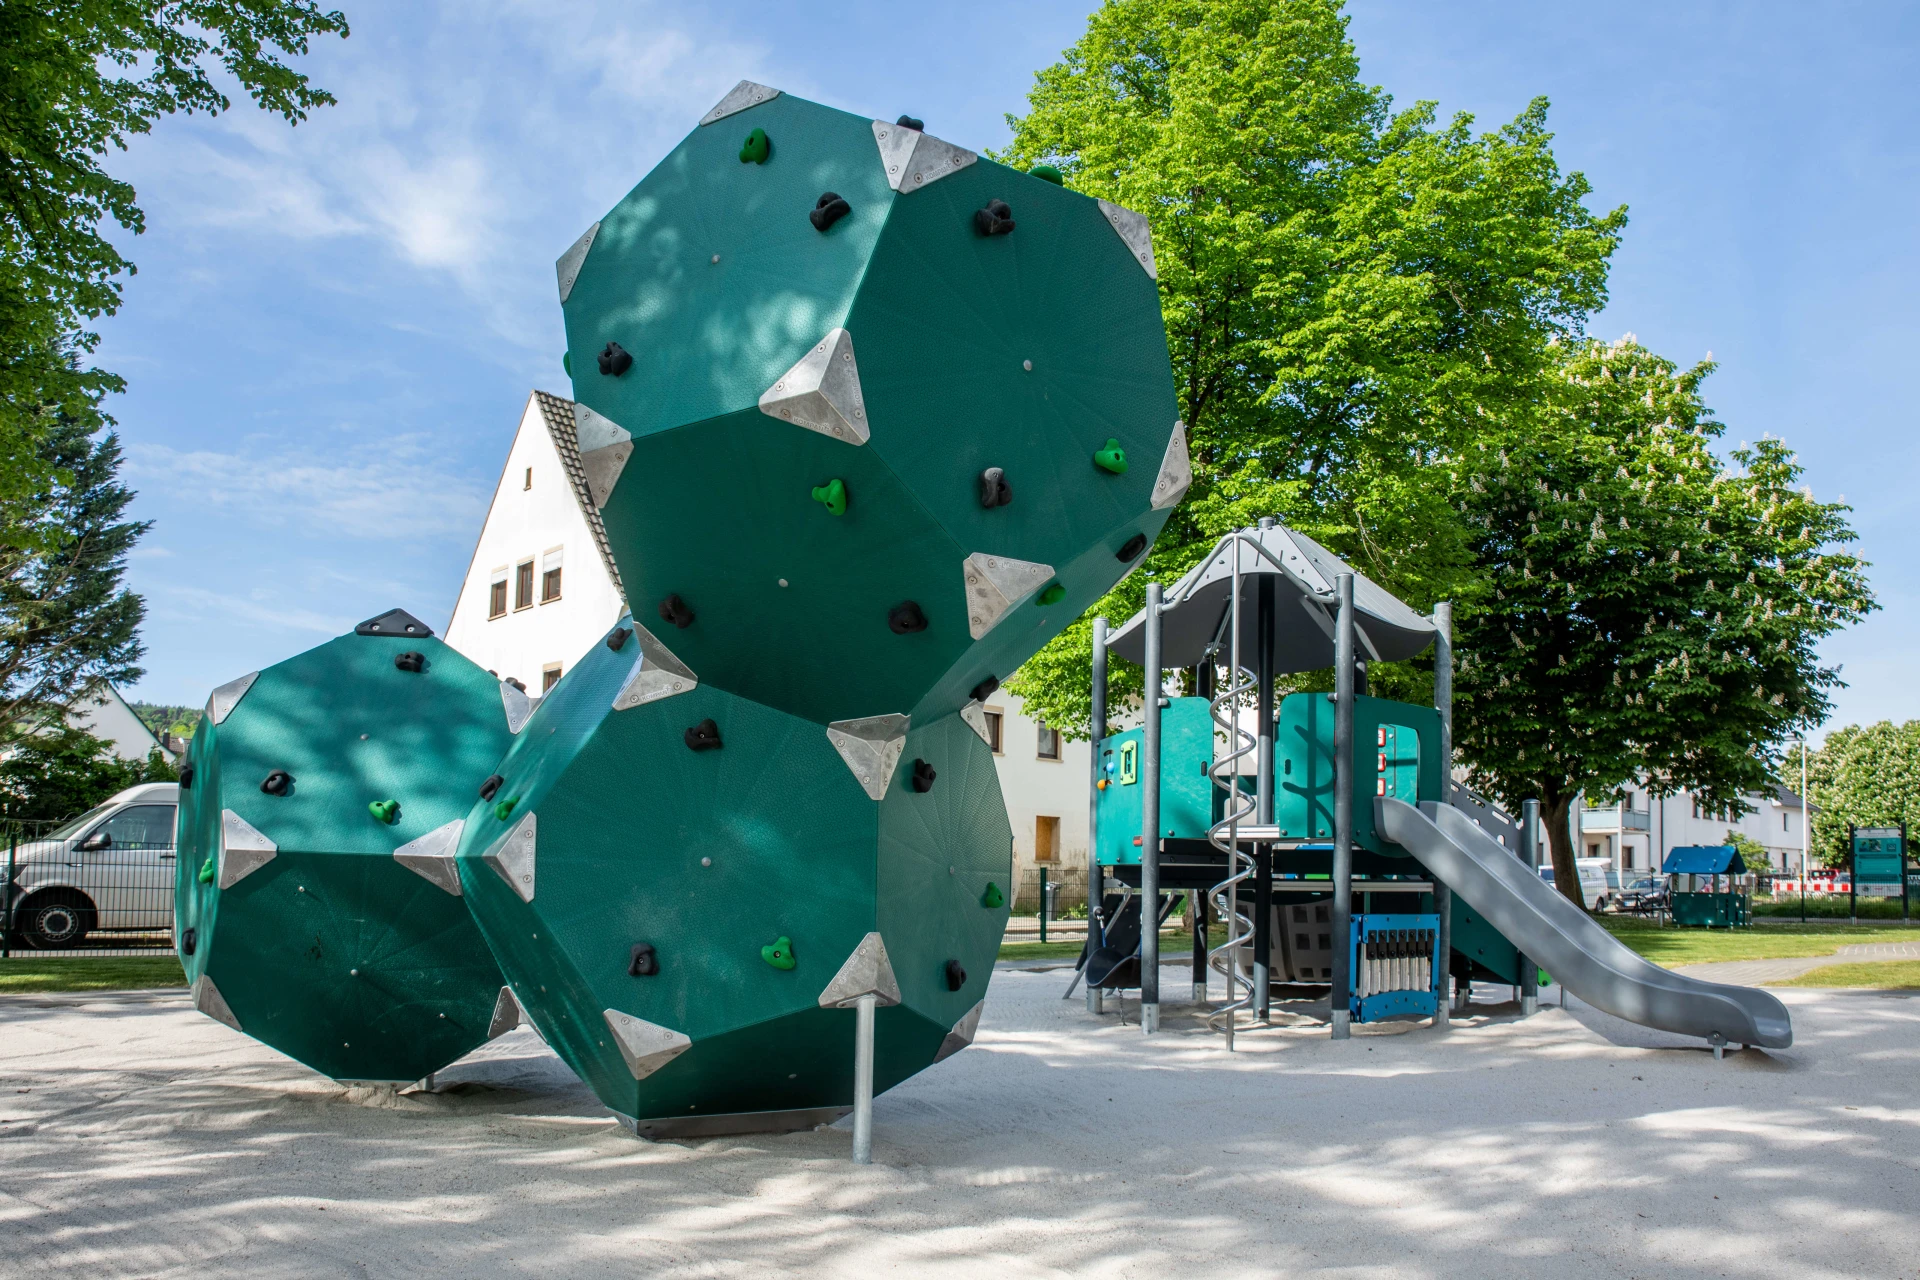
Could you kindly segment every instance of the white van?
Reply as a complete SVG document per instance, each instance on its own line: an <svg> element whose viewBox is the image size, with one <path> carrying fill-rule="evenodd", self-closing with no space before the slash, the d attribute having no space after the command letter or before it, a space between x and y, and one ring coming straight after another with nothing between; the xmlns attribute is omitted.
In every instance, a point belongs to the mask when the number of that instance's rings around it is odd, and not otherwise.
<svg viewBox="0 0 1920 1280"><path fill-rule="evenodd" d="M1610 894L1617 892L1617 877L1610 858L1576 858L1576 866L1580 882L1582 903L1591 911L1601 911L1607 906ZM1540 868L1541 877L1549 884L1556 883L1553 868L1550 862ZM1616 879L1610 880L1610 874L1615 875Z"/></svg>
<svg viewBox="0 0 1920 1280"><path fill-rule="evenodd" d="M79 947L90 934L171 931L176 863L175 832L178 786L173 783L148 783L129 788L35 841L21 845L14 854L15 875L10 891L15 936L29 947L46 950ZM5 874L5 850L0 848L0 876Z"/></svg>

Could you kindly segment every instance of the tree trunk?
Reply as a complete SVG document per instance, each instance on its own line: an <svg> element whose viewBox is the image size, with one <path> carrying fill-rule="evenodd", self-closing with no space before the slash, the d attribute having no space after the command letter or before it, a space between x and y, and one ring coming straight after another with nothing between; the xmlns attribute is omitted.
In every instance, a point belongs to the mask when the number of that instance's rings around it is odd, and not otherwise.
<svg viewBox="0 0 1920 1280"><path fill-rule="evenodd" d="M1543 804L1543 816L1547 830L1555 886L1573 903L1585 910L1587 905L1583 900L1576 861L1577 852L1568 828L1569 812L1573 796L1562 795L1549 798Z"/></svg>

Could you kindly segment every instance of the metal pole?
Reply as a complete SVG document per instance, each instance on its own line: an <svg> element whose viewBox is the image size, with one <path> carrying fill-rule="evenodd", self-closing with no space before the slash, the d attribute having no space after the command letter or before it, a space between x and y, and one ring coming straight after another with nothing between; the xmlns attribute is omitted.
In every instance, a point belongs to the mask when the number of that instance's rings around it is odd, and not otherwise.
<svg viewBox="0 0 1920 1280"><path fill-rule="evenodd" d="M1255 670L1257 685L1254 702L1256 721L1256 822L1262 826L1274 825L1274 725L1273 708L1275 621L1275 585L1273 575L1261 573L1256 582L1256 641ZM1271 845L1262 841L1254 850L1253 1010L1260 1021L1270 1022L1270 1008L1273 896ZM1271 518L1261 518L1260 528L1267 529L1275 524Z"/></svg>
<svg viewBox="0 0 1920 1280"><path fill-rule="evenodd" d="M1143 1034L1155 1034L1159 1025L1158 952L1160 767L1161 763L1161 618L1162 585L1157 582L1149 582L1146 587L1144 724L1141 767L1142 807L1141 848L1140 1022Z"/></svg>
<svg viewBox="0 0 1920 1280"><path fill-rule="evenodd" d="M1803 826L1799 876L1801 905L1801 923L1806 923L1806 889L1811 821L1811 806L1808 791L1808 773L1807 742L1803 736L1802 745L1802 785L1800 793L1803 807Z"/></svg>
<svg viewBox="0 0 1920 1280"><path fill-rule="evenodd" d="M1899 825L1900 839L1899 864L1902 887L1903 925L1911 926L1910 898L1908 885L1906 847L1906 826L1904 822ZM1803 825L1804 823L1804 801L1803 803Z"/></svg>
<svg viewBox="0 0 1920 1280"><path fill-rule="evenodd" d="M0 926L0 958L10 958L14 916L14 879L17 873L18 824L9 823L9 842L7 876L4 885L0 885L0 890L5 896L4 909L0 913L4 921Z"/></svg>
<svg viewBox="0 0 1920 1280"><path fill-rule="evenodd" d="M1354 704L1355 696L1354 644L1354 581L1351 573L1338 575L1336 589L1338 605L1335 668L1334 788L1334 847L1332 865L1332 935L1331 1034L1336 1041L1350 1038L1351 942L1351 898Z"/></svg>
<svg viewBox="0 0 1920 1280"><path fill-rule="evenodd" d="M1048 870L1045 866L1038 868L1040 881L1039 890L1039 941L1044 945L1047 941L1048 905Z"/></svg>
<svg viewBox="0 0 1920 1280"><path fill-rule="evenodd" d="M1849 903L1850 911L1850 923L1857 924L1857 844L1854 825L1849 823L1848 830Z"/></svg>
<svg viewBox="0 0 1920 1280"><path fill-rule="evenodd" d="M1537 875L1539 864L1538 832L1539 826L1539 803L1537 799L1527 799L1522 805L1521 855L1532 873ZM1538 971L1536 963L1522 953L1518 960L1521 978L1520 997L1522 1017L1536 1013L1538 994Z"/></svg>
<svg viewBox="0 0 1920 1280"><path fill-rule="evenodd" d="M876 995L870 992L859 997L856 1006L855 1086L852 1163L870 1164L872 1156L872 1114Z"/></svg>
<svg viewBox="0 0 1920 1280"><path fill-rule="evenodd" d="M1452 609L1450 600L1436 603L1433 615L1436 631L1434 700L1440 722L1440 803L1451 803L1453 751L1452 720ZM1438 973L1436 977L1436 1009L1433 1025L1439 1031L1450 1027L1451 997L1451 888L1429 873L1433 883L1433 898L1438 921Z"/></svg>
<svg viewBox="0 0 1920 1280"><path fill-rule="evenodd" d="M1088 925L1084 956L1089 964L1095 951L1104 944L1104 930L1101 919L1105 874L1098 858L1098 785L1102 778L1101 744L1107 732L1108 660L1107 644L1108 624L1104 616L1093 619L1091 735L1092 749L1087 871L1088 881ZM1089 981L1086 991L1087 1012L1094 1014L1103 1013L1103 993Z"/></svg>

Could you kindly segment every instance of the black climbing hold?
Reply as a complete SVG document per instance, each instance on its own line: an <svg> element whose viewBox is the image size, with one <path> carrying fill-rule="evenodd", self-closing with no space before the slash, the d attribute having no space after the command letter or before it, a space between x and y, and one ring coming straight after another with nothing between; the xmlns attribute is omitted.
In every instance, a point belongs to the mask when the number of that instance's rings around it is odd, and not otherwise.
<svg viewBox="0 0 1920 1280"><path fill-rule="evenodd" d="M929 623L921 608L915 601L907 600L890 609L888 615L888 625L895 634L906 634L924 631Z"/></svg>
<svg viewBox="0 0 1920 1280"><path fill-rule="evenodd" d="M957 959L949 959L945 964L944 969L947 987L950 992L958 992L964 987L967 977L965 969Z"/></svg>
<svg viewBox="0 0 1920 1280"><path fill-rule="evenodd" d="M504 682L506 685L510 686L523 693L527 692L525 684L515 677L507 677Z"/></svg>
<svg viewBox="0 0 1920 1280"><path fill-rule="evenodd" d="M1122 562L1131 561L1140 555L1147 545L1147 540L1144 534L1137 533L1116 552L1116 558Z"/></svg>
<svg viewBox="0 0 1920 1280"><path fill-rule="evenodd" d="M914 759L910 779L911 788L918 793L926 793L931 791L937 776L933 767L923 759Z"/></svg>
<svg viewBox="0 0 1920 1280"><path fill-rule="evenodd" d="M276 796L283 796L287 795L294 780L291 774L283 769L270 772L260 785L260 790L264 793Z"/></svg>
<svg viewBox="0 0 1920 1280"><path fill-rule="evenodd" d="M179 770L178 784L182 790L191 789L195 768L190 761Z"/></svg>
<svg viewBox="0 0 1920 1280"><path fill-rule="evenodd" d="M607 635L605 643L609 649L616 652L620 651L632 634L631 630L623 627L617 627Z"/></svg>
<svg viewBox="0 0 1920 1280"><path fill-rule="evenodd" d="M676 594L670 594L658 606L659 618L683 630L694 622L695 614L682 598Z"/></svg>
<svg viewBox="0 0 1920 1280"><path fill-rule="evenodd" d="M421 637L434 635L433 630L402 609L394 609L362 622L356 626L355 633L359 635L405 637Z"/></svg>
<svg viewBox="0 0 1920 1280"><path fill-rule="evenodd" d="M407 651L395 656L394 663L395 667L403 672L420 673L424 671L426 662L425 654L415 651Z"/></svg>
<svg viewBox="0 0 1920 1280"><path fill-rule="evenodd" d="M723 744L718 726L713 719L709 718L685 730L684 741L691 750L698 752L721 748Z"/></svg>
<svg viewBox="0 0 1920 1280"><path fill-rule="evenodd" d="M851 212L851 208L847 201L834 192L830 191L822 194L808 217L817 231L825 232L837 221Z"/></svg>
<svg viewBox="0 0 1920 1280"><path fill-rule="evenodd" d="M501 775L495 774L489 776L480 787L478 794L481 801L491 801L506 779Z"/></svg>
<svg viewBox="0 0 1920 1280"><path fill-rule="evenodd" d="M924 132L925 126L922 120L903 114L896 120L896 125L917 131Z"/></svg>
<svg viewBox="0 0 1920 1280"><path fill-rule="evenodd" d="M630 369L633 363L633 357L616 342L609 341L598 356L598 365L600 373L607 376L620 376Z"/></svg>
<svg viewBox="0 0 1920 1280"><path fill-rule="evenodd" d="M1016 226L1010 207L1003 201L993 198L983 207L975 212L973 220L975 231L982 236L1004 235L1012 232Z"/></svg>
<svg viewBox="0 0 1920 1280"><path fill-rule="evenodd" d="M637 943L632 946L628 971L630 976L654 976L660 971L656 951L653 945L644 943Z"/></svg>
<svg viewBox="0 0 1920 1280"><path fill-rule="evenodd" d="M750 132L739 153L740 163L751 163L764 164L770 155L770 141L764 129L756 128Z"/></svg>
<svg viewBox="0 0 1920 1280"><path fill-rule="evenodd" d="M1010 485L1002 468L991 467L984 470L979 477L979 500L982 507L988 509L1009 505L1012 497Z"/></svg>
<svg viewBox="0 0 1920 1280"><path fill-rule="evenodd" d="M996 676L989 675L979 683L971 690L970 697L976 701L983 701L990 696L1000 687L1000 683Z"/></svg>
<svg viewBox="0 0 1920 1280"><path fill-rule="evenodd" d="M181 945L182 954L189 957L194 955L196 950L197 934L195 927L188 927L182 932Z"/></svg>

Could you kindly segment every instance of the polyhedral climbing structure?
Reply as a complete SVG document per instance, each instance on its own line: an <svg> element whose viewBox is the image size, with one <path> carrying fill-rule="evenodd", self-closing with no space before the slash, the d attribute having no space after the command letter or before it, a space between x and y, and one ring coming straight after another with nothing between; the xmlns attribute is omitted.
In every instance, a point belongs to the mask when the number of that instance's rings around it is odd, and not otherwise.
<svg viewBox="0 0 1920 1280"><path fill-rule="evenodd" d="M1012 838L987 744L981 699L1139 562L1190 481L1144 217L1066 189L1052 170L1020 172L933 137L916 120L872 121L743 82L557 262L582 459L632 610L566 674L471 788L440 890L470 912L531 1023L611 1108L649 1132L809 1124L855 1101L853 1006L877 1007L871 1076L883 1090L970 1042L1005 919Z"/></svg>

